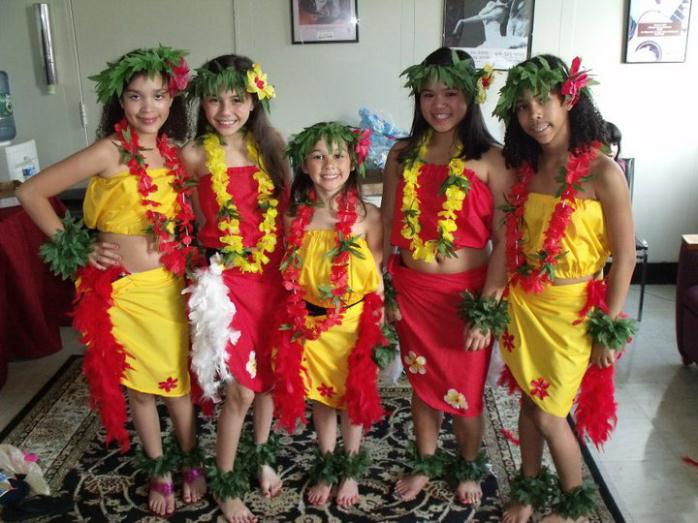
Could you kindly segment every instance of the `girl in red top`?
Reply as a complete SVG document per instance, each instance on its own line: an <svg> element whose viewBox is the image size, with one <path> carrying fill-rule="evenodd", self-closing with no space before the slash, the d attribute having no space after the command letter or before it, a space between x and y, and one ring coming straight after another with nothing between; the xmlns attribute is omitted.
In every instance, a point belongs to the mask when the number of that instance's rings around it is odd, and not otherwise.
<svg viewBox="0 0 698 523"><path fill-rule="evenodd" d="M446 473L454 483L459 501L465 504L477 503L482 494L480 482L487 473L485 454L481 453L483 392L491 350L491 322L478 321L472 312L488 302L500 311L498 300L505 282L504 256L499 228L495 231L493 225L501 223L498 209L510 181L500 150L485 127L480 107L491 79L491 68L477 70L467 53L441 48L431 54L421 63L404 71L415 99L415 113L410 137L396 144L390 152L384 175L383 212L388 239L385 243L385 259L396 246L389 270L396 295L396 304L389 304L390 292L386 286L386 311L395 323L399 335L402 360L413 389L412 410L416 443L412 460L412 472L397 483L396 491L403 500L414 499L430 479ZM452 414L459 455L447 460L438 449L438 436L444 412ZM461 291L473 291L463 307ZM489 256L488 245L491 238L494 242L493 254Z"/></svg>
<svg viewBox="0 0 698 523"><path fill-rule="evenodd" d="M288 169L283 157L283 141L268 121L265 111L275 92L258 65L241 56L223 55L210 61L198 70L189 95L200 102L196 140L183 149L184 163L199 181L195 198L200 225L199 240L210 258L209 268L197 272L189 302L193 341L192 369L205 400L219 401L219 390L225 389L225 398L218 420L216 464L209 472L212 479L211 489L228 521L252 522L257 520L243 502L246 485L248 460L236 462L244 418L251 404L255 402L254 415L254 468L265 496L276 496L281 490L281 481L273 468L277 442L269 438L274 404L269 391L271 383L269 336L273 329L272 318L275 308L283 299L279 265L282 249L280 238L283 228L280 220L285 208Z"/></svg>

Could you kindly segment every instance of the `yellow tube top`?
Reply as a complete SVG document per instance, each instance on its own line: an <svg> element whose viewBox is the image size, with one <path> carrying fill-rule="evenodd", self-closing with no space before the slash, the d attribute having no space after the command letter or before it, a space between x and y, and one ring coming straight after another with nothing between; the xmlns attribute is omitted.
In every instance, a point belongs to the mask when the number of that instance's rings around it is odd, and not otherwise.
<svg viewBox="0 0 698 523"><path fill-rule="evenodd" d="M563 255L556 266L555 278L576 278L597 273L602 269L610 254L607 240L602 206L599 201L588 199L575 199L576 207L560 245ZM544 239L543 235L547 229L554 207L560 199L551 195L531 192L524 208L523 250L530 264L538 265L537 253L542 249Z"/></svg>
<svg viewBox="0 0 698 523"><path fill-rule="evenodd" d="M138 177L126 171L107 178L93 176L88 184L83 205L84 221L87 227L97 229L103 232L131 235L144 235L149 223L145 215L146 209L141 202L141 196L138 190ZM168 217L173 217L176 210L176 192L171 184L173 179L169 174L169 169L165 167L147 169L147 171L157 188L155 192L149 194L148 199L161 203L156 210Z"/></svg>
<svg viewBox="0 0 698 523"><path fill-rule="evenodd" d="M304 290L304 299L309 302L321 307L331 307L330 301L322 299L319 290L320 285L329 283L332 259L325 254L336 246L336 232L332 230L312 230L306 232L299 253L303 261L299 282ZM363 258L353 255L349 257L348 282L351 292L345 298L345 303L352 304L359 301L367 294L377 290L380 280L375 261L365 239L359 237L356 242Z"/></svg>

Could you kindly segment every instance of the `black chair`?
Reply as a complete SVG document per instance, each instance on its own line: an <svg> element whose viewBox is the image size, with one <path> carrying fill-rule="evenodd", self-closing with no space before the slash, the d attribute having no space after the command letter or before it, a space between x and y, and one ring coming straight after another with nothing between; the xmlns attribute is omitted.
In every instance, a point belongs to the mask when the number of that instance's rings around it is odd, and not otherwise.
<svg viewBox="0 0 698 523"><path fill-rule="evenodd" d="M641 263L640 276L640 295L638 309L637 320L641 322L643 309L647 270L648 256L648 242L644 239L640 237L636 233L635 238L636 260ZM619 158L618 161L624 172L628 185L632 203L634 188L634 158Z"/></svg>

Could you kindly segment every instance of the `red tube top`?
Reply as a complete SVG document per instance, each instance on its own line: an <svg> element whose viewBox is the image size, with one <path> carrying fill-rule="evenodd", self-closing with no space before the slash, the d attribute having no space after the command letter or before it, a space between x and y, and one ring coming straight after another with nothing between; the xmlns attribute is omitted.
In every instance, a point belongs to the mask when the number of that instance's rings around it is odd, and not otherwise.
<svg viewBox="0 0 698 523"><path fill-rule="evenodd" d="M262 220L262 216L257 207L257 183L253 178L253 174L259 169L254 166L229 167L227 171L229 177L228 192L232 195L240 215L240 232L243 238L243 246L248 247L254 247L262 235L258 227ZM220 237L224 234L218 227L218 216L219 206L212 188L211 174L200 177L197 189L200 207L206 221L199 231L198 237L200 242L204 247L217 249L223 247ZM283 215L286 211L288 196L284 193L279 199L277 222L277 244L274 252L269 255L270 261L268 266L277 267L283 254Z"/></svg>
<svg viewBox="0 0 698 523"><path fill-rule="evenodd" d="M466 167L465 174L472 183L456 220L457 228L454 244L457 249L466 247L480 249L485 247L491 235L494 204L493 197L488 186ZM448 176L448 164L424 164L420 171L417 192L420 203L420 223L422 227L420 237L425 241L438 239L438 212L441 211L446 196L439 191L441 186ZM397 189L392 223L391 244L400 248L409 250L410 241L402 237L400 232L403 226L403 218L401 210L404 185L404 179L400 178Z"/></svg>

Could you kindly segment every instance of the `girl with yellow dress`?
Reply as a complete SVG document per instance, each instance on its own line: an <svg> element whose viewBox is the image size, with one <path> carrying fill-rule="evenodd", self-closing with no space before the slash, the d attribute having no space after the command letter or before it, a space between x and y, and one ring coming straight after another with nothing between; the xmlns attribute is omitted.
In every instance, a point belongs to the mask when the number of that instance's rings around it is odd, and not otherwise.
<svg viewBox="0 0 698 523"><path fill-rule="evenodd" d="M189 200L188 176L178 159L178 149L169 139L184 140L188 130L184 103L179 93L188 86L188 70L183 51L162 46L128 52L96 76L98 100L105 105L96 143L48 168L22 185L17 194L25 209L52 241L41 249L46 260L66 278L77 272L77 303L73 322L87 347L83 367L90 389L90 405L98 411L106 432L106 440L119 442L122 452L128 451L127 412L121 385L125 387L130 406L131 417L143 449L141 467L150 475L149 509L158 516L169 517L176 509L171 471L181 467L183 479L182 494L186 503L200 501L206 489L195 437L195 418L191 401L188 367L189 331L182 294L183 276L188 261L197 257L191 245L194 215ZM47 199L84 180L89 180L84 201L84 223L90 228L97 229L100 243L93 248L88 233L69 216L61 222ZM178 445L163 445L155 397L162 397L170 414Z"/></svg>
<svg viewBox="0 0 698 523"><path fill-rule="evenodd" d="M243 56L223 55L209 61L198 69L190 88L190 98L198 104L197 138L183 148L183 160L188 170L198 181L194 201L200 224L198 239L207 252L209 266L196 272L189 299L189 315L192 327L192 371L198 385L195 396L208 406L224 392L224 399L217 421L216 462L209 470L210 488L227 521L244 522L255 521L255 517L242 500L249 485L248 470L257 475L264 497L272 497L280 494L282 483L274 468L278 440L269 437L273 415L270 335L273 330L274 311L283 298L279 265L283 253L281 216L286 208L288 169L283 153L283 141L267 117L268 105L275 92L258 64ZM245 415L254 402L254 449L241 439ZM252 452L249 458L242 456L249 448Z"/></svg>
<svg viewBox="0 0 698 523"><path fill-rule="evenodd" d="M511 68L494 113L506 123L504 155L509 166L517 169L517 181L506 198L506 251L510 280L508 291L510 321L500 340L500 351L506 367L502 378L510 388L523 391L519 422L522 462L520 474L512 484L512 505L506 509L503 520L508 523L523 523L530 519L534 511L552 503L552 511L542 522L579 521L593 509L592 487L582 484L580 447L566 419L577 396L576 420L578 432L587 434L597 446L605 441L615 423L612 365L635 326L621 314L635 263L634 234L626 180L617 165L599 150L605 135L603 121L592 101L588 87L589 77L576 57L570 69L557 57L542 54ZM559 485L541 465L543 445L548 444L559 478ZM612 268L604 281L601 272L610 254L613 258Z"/></svg>
<svg viewBox="0 0 698 523"><path fill-rule="evenodd" d="M358 189L357 174L367 150L364 136L340 122L322 122L305 129L291 140L287 150L296 172L291 189L291 206L285 217L287 251L281 266L284 286L288 293L282 316L274 361L275 376L274 403L281 426L293 432L299 422L305 423L305 399L312 401L313 420L318 440L318 454L313 468L308 500L312 505L326 505L334 483L338 483L336 498L338 506L349 507L359 500L358 480L368 467L368 455L360 448L363 431L382 416L377 387L378 369L372 358L374 347L383 341L380 325L382 314L382 285L380 274L382 231L380 213L376 207L361 201ZM336 447L338 413L340 413L343 448Z"/></svg>

